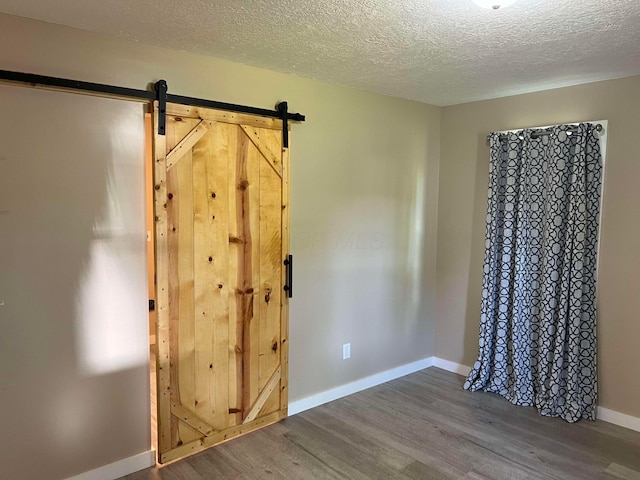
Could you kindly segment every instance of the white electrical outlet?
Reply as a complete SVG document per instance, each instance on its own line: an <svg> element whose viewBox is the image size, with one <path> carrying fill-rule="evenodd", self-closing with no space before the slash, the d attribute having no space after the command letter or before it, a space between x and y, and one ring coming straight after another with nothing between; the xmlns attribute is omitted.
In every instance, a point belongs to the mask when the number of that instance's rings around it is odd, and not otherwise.
<svg viewBox="0 0 640 480"><path fill-rule="evenodd" d="M349 343L345 343L347 344L343 344L343 360L345 359L349 359L351 355L351 344Z"/></svg>

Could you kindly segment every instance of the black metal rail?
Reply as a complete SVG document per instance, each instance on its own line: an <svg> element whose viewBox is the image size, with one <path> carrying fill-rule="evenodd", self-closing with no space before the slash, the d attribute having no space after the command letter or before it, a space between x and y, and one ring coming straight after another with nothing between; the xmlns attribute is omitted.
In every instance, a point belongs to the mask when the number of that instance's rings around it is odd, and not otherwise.
<svg viewBox="0 0 640 480"><path fill-rule="evenodd" d="M156 82L153 90L143 90L104 84L94 83L13 71L0 70L0 80L17 83L27 84L34 87L45 87L73 91L79 91L136 101L151 101L158 100L160 117L158 124L158 133L164 136L166 121L166 102L194 106L282 119L283 123L283 146L288 148L288 121L305 121L305 116L299 113L289 113L287 102L281 102L277 105L275 110L271 110L210 100L172 94L168 93L167 81L161 80Z"/></svg>

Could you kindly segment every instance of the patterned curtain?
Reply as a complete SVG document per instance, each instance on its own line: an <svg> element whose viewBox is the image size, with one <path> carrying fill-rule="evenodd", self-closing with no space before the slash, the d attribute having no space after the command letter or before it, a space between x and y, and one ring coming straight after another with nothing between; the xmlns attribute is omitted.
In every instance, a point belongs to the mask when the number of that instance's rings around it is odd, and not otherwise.
<svg viewBox="0 0 640 480"><path fill-rule="evenodd" d="M479 356L463 388L473 391L481 390L500 394L516 405L536 406L542 415L560 417L572 423L582 418L595 419L597 387L596 366L596 269L602 164L599 142L592 124L579 124L577 134L566 125L551 127L549 136L532 137L533 130L525 130L501 136L496 133L490 135L491 149L489 191L479 347Z"/></svg>

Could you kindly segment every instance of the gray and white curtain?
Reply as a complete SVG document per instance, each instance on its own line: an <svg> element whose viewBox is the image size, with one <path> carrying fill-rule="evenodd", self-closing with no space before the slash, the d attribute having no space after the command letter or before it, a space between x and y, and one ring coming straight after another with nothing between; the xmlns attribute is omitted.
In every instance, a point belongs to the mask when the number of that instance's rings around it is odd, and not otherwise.
<svg viewBox="0 0 640 480"><path fill-rule="evenodd" d="M550 134L534 138L532 129L500 135L490 134L491 149L489 191L479 347L479 356L463 388L498 393L517 405L537 407L542 415L560 417L572 423L582 418L595 419L597 387L596 368L596 271L602 164L599 141L592 124L579 124L577 134L566 125L551 127Z"/></svg>

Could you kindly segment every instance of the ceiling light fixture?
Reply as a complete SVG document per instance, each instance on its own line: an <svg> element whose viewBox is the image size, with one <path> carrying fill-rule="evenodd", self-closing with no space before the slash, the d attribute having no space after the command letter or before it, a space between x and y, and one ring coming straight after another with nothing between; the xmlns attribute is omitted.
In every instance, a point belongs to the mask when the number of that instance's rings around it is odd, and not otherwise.
<svg viewBox="0 0 640 480"><path fill-rule="evenodd" d="M507 7L513 4L517 0L473 0L474 3L479 6L484 8L496 10Z"/></svg>

